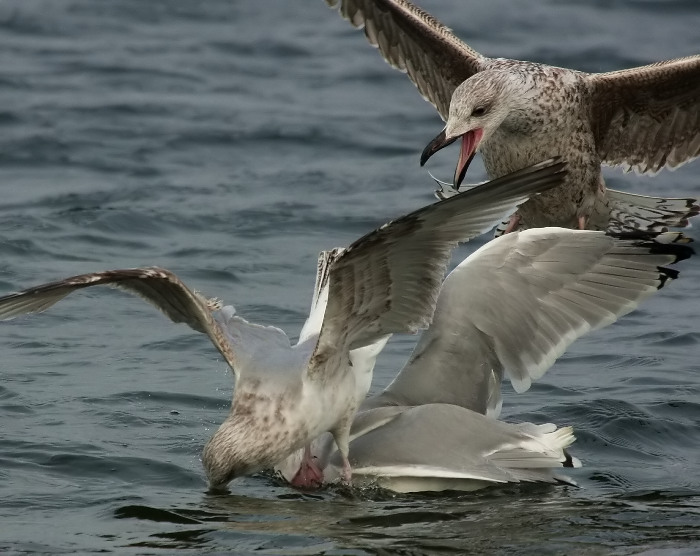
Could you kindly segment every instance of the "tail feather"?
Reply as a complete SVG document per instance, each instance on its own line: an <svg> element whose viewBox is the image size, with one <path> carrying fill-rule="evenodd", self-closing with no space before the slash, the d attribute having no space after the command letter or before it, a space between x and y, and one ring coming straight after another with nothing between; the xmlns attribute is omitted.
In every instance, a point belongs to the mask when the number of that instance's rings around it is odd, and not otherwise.
<svg viewBox="0 0 700 556"><path fill-rule="evenodd" d="M516 444L500 449L487 457L491 462L507 472L514 480L529 482L555 482L562 481L572 483L569 478L560 476L554 473L555 469L562 467L580 467L581 463L578 459L570 455L565 449L575 441L572 427L563 427L558 429L552 424L534 425L530 423L524 423L518 426L523 436L522 440Z"/></svg>
<svg viewBox="0 0 700 556"><path fill-rule="evenodd" d="M601 212L601 215L594 214L593 219L597 216L602 216L602 221L597 223L600 229L606 229L613 232L620 232L634 230L642 230L656 232L663 232L670 228L681 228L690 226L689 218L700 214L700 208L697 204L697 200L692 198L669 198L651 197L628 193L611 189L607 189L606 199L598 203L595 208L596 213ZM607 225L605 217L607 213Z"/></svg>
<svg viewBox="0 0 700 556"><path fill-rule="evenodd" d="M634 231L665 232L670 228L683 228L691 226L689 219L700 214L700 206L695 198L668 198L645 196L611 189L607 189L605 198L597 200L587 226L590 230L603 230L613 233L621 233ZM494 236L498 237L504 233L511 219L506 219L496 227ZM518 231L522 231L528 228L527 223L521 220Z"/></svg>

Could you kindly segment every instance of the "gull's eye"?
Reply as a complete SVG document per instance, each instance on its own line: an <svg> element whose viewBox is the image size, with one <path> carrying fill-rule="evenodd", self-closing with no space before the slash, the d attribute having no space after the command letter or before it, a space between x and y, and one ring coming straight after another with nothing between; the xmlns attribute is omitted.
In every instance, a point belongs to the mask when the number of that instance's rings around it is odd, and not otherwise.
<svg viewBox="0 0 700 556"><path fill-rule="evenodd" d="M487 111L486 107L480 106L473 109L471 116L475 117L479 117L483 116L486 112Z"/></svg>

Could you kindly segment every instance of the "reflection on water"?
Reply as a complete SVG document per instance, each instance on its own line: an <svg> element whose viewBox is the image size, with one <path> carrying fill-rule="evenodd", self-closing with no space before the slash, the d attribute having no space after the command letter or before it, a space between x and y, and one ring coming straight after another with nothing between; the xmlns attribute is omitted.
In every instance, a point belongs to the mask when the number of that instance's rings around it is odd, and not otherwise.
<svg viewBox="0 0 700 556"><path fill-rule="evenodd" d="M341 553L373 554L378 553L442 553L527 552L531 549L542 550L544 544L548 553L623 553L631 539L640 551L644 547L700 547L700 532L697 527L700 497L696 494L651 492L614 497L607 500L586 500L576 488L544 486L515 487L511 486L468 495L446 493L441 495L401 496L375 490L340 493L332 489L319 494L282 494L272 498L235 495L206 496L197 509L179 508L166 510L144 506L124 506L115 511L115 518L154 522L154 533L129 545L154 548L205 549L223 544L267 554L278 552L298 554Z"/></svg>

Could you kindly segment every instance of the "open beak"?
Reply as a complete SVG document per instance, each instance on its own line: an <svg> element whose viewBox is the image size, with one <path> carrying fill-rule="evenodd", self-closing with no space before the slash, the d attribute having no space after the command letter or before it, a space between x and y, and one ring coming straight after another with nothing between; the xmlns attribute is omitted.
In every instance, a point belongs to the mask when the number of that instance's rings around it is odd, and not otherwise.
<svg viewBox="0 0 700 556"><path fill-rule="evenodd" d="M483 129L477 128L462 135L461 140L460 152L454 176L454 188L458 189L464 179L469 166L474 157L475 153L483 134Z"/></svg>
<svg viewBox="0 0 700 556"><path fill-rule="evenodd" d="M473 158L483 134L483 129L479 128L469 131L461 136L461 144L460 153L454 177L453 187L458 189L465 176L470 163ZM438 151L454 142L458 137L447 139L445 129L426 146L422 153L420 161L421 167L434 154Z"/></svg>

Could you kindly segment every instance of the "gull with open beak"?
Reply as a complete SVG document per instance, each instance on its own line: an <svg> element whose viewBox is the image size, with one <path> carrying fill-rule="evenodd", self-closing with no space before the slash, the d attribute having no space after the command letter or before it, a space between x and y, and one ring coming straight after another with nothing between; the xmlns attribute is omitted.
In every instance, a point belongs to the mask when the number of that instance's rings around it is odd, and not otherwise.
<svg viewBox="0 0 700 556"><path fill-rule="evenodd" d="M445 147L460 139L460 147L459 156L455 171L452 185L454 189L458 190L463 181L469 166L475 155L478 146L483 136L483 128L476 128L468 131L460 135L447 135L447 128L445 127L442 132L429 143L421 154L421 165L422 167L433 154Z"/></svg>
<svg viewBox="0 0 700 556"><path fill-rule="evenodd" d="M460 153L454 176L454 188L458 190L476 150L480 151L490 180L557 155L567 160L569 173L563 185L525 203L499 232L547 226L616 231L662 231L668 227L682 227L700 210L693 199L669 199L642 196L607 189L601 171L601 165L619 166L646 174L677 167L700 156L700 54L654 63L644 66L603 73L590 73L528 61L486 57L455 36L449 28L408 0L325 0L354 25L363 28L367 37L389 64L406 73L426 100L433 104L446 123L444 130L424 149L420 162L424 164L434 153L460 138Z"/></svg>

